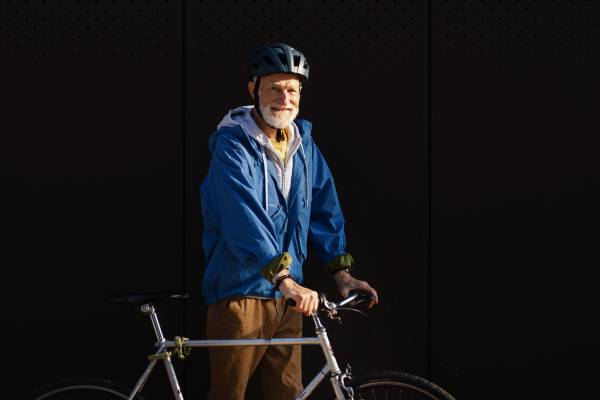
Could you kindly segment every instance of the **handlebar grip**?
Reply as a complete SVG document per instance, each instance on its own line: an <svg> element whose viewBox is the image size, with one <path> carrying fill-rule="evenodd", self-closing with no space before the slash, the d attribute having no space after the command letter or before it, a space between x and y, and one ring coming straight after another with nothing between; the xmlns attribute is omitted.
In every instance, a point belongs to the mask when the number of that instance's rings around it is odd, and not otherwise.
<svg viewBox="0 0 600 400"><path fill-rule="evenodd" d="M369 299L374 301L375 299L375 298L363 292L360 292L356 290L351 290L349 293L350 297L351 296L355 294L358 296L356 296L357 300L358 298Z"/></svg>
<svg viewBox="0 0 600 400"><path fill-rule="evenodd" d="M337 304L338 307L342 307L357 300L362 299L368 299L375 302L375 298L368 295L368 294L355 290L351 290L349 293L349 297L341 301L341 302Z"/></svg>
<svg viewBox="0 0 600 400"><path fill-rule="evenodd" d="M356 291L357 290L351 290L349 293L349 297L338 304L339 307L360 298L367 299L374 301L376 298L372 297L365 293ZM318 309L322 309L324 306L324 300L327 296L324 294L319 294L319 300ZM294 299L288 298L286 301L290 307L295 307L296 303Z"/></svg>

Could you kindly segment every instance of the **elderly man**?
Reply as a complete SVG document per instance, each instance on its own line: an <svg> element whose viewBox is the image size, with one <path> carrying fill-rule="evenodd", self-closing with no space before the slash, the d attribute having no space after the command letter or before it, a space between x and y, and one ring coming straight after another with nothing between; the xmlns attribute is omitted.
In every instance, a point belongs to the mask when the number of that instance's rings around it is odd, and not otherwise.
<svg viewBox="0 0 600 400"><path fill-rule="evenodd" d="M266 338L301 337L302 313L308 315L318 307L318 294L302 285L302 265L307 255L307 241L311 245L337 283L339 291L346 297L351 289L363 291L377 298L376 292L365 282L353 278L348 272L354 268L353 258L345 252L344 221L331 174L311 135L311 123L295 119L298 113L302 85L308 81L309 69L305 57L298 51L283 43L259 48L250 61L248 89L254 100L254 106L240 107L229 112L209 139L209 147L213 154L210 169L201 187L202 208L205 227L203 243L207 261L202 289L209 303L207 333L208 339ZM302 392L300 346L270 346L265 347L213 347L209 349L212 383L209 399L243 399L248 379L258 365L261 370L265 399L293 399ZM286 297L294 299L297 305L292 308L285 301Z"/></svg>

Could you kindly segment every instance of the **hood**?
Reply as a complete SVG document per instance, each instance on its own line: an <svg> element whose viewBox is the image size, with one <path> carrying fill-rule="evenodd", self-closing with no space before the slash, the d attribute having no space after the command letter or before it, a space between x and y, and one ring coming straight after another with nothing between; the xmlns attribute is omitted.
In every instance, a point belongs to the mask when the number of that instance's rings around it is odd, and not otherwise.
<svg viewBox="0 0 600 400"><path fill-rule="evenodd" d="M212 134L209 139L209 150L213 153L217 140L220 135L227 130L222 128L234 127L240 125L245 129L241 132L236 129L228 129L227 131L234 134L242 139L247 139L243 137L253 131L257 137L262 132L255 123L250 114L254 106L243 106L229 111L218 125L217 127L217 131Z"/></svg>
<svg viewBox="0 0 600 400"><path fill-rule="evenodd" d="M270 147L270 142L268 138L260 128L256 124L251 115L254 105L249 106L243 106L229 111L217 127L217 131L212 134L209 139L209 151L213 152L218 138L222 133L226 132L234 134L243 140L248 140L248 136L253 139L262 146ZM294 123L298 129L294 129L292 135L297 134L304 140L310 136L312 125L310 122L303 120L293 120ZM235 127L239 125L243 130L233 129L225 129ZM292 136L291 141L295 140Z"/></svg>

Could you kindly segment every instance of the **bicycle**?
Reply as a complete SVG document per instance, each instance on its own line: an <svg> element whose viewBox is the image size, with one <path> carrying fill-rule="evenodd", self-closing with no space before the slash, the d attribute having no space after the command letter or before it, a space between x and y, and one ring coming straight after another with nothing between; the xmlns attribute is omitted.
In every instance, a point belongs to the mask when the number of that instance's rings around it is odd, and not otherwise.
<svg viewBox="0 0 600 400"><path fill-rule="evenodd" d="M105 379L85 377L69 378L53 382L31 393L23 400L57 400L62 399L79 400L114 400L118 399L145 400L140 392L156 364L161 358L164 362L175 400L184 400L172 362L171 357L177 354L179 358L185 359L193 347L228 346L303 345L320 345L327 363L295 400L306 399L327 376L334 390L324 399L381 399L396 398L444 400L455 400L448 393L434 384L416 376L398 372L374 372L354 378L348 366L343 373L339 366L330 344L326 331L319 318L318 312L324 312L330 319L340 319L338 310L348 309L346 305L368 299L367 295L355 292L339 303L328 302L324 294L319 294L319 309L311 314L315 327L316 337L305 338L255 339L216 340L190 340L178 336L172 342L164 338L155 309L160 302L170 298L188 298L186 293L174 291L148 293L124 293L111 296L111 300L128 305L150 316L157 339L155 346L159 348L155 355L149 356L150 363L132 391L117 383Z"/></svg>

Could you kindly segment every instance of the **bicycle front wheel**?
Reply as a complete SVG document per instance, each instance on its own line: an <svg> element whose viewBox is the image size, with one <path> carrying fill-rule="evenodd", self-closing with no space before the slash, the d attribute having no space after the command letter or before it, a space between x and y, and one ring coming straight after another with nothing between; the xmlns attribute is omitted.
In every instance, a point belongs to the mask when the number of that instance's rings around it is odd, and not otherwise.
<svg viewBox="0 0 600 400"><path fill-rule="evenodd" d="M78 377L74 378L69 378L53 382L35 391L26 397L24 400L119 400L127 399L132 391L117 383L100 378L86 377ZM138 394L133 398L136 400L144 400L146 399Z"/></svg>
<svg viewBox="0 0 600 400"><path fill-rule="evenodd" d="M349 380L345 382L346 386L352 387L354 394L354 399L400 399L429 400L455 400L452 396L442 389L434 384L416 376L402 373L385 371L386 372L377 372L368 374ZM327 396L325 400L332 400L336 399L334 392Z"/></svg>

